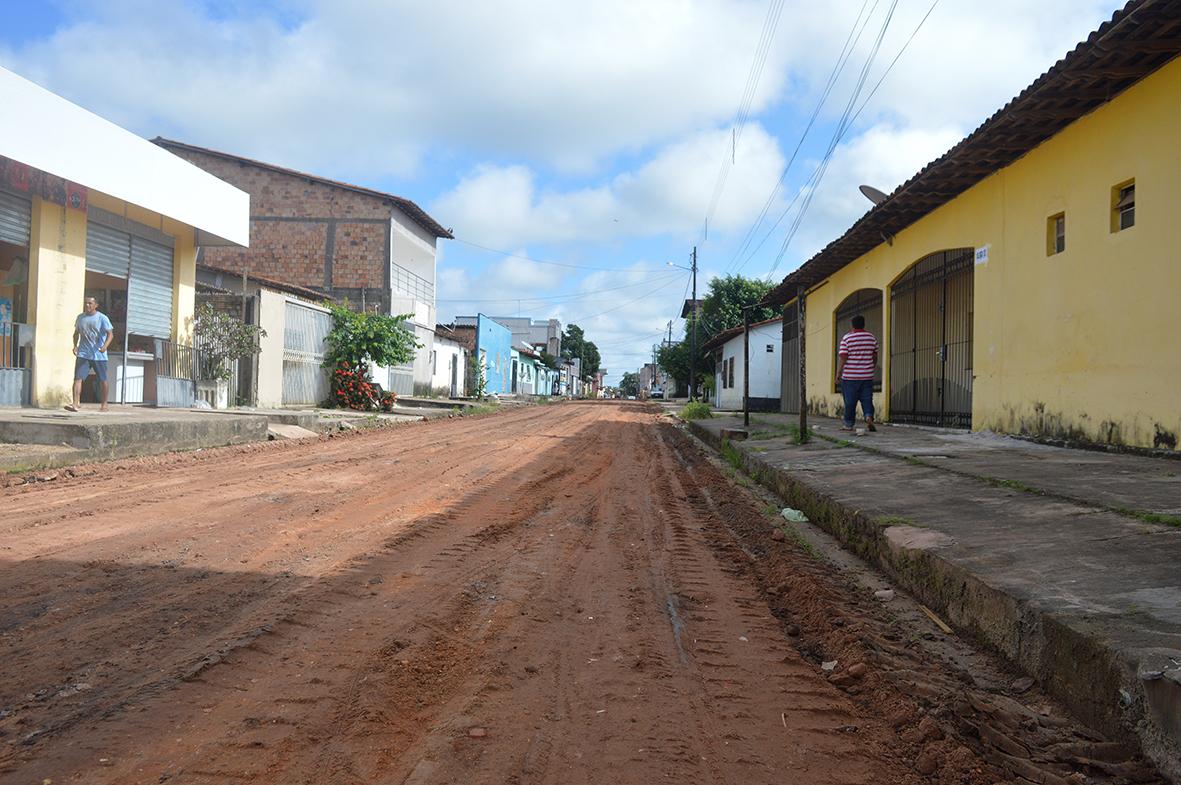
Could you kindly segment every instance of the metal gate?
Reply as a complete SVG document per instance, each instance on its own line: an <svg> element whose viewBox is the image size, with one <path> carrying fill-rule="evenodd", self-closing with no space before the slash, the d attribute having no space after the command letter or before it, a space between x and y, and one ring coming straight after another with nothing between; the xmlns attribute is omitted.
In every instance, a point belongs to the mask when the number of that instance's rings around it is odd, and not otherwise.
<svg viewBox="0 0 1181 785"><path fill-rule="evenodd" d="M897 280L891 288L890 307L890 417L892 421L967 428L971 426L974 251L970 247L937 252L920 259Z"/></svg>
<svg viewBox="0 0 1181 785"><path fill-rule="evenodd" d="M287 300L285 307L283 378L282 401L284 405L317 405L327 400L330 391L328 371L323 367L326 350L325 340L332 327L331 315L326 311Z"/></svg>
<svg viewBox="0 0 1181 785"><path fill-rule="evenodd" d="M785 306L783 313L782 365L780 399L781 403L780 410L783 412L798 413L800 404L798 301L794 300Z"/></svg>

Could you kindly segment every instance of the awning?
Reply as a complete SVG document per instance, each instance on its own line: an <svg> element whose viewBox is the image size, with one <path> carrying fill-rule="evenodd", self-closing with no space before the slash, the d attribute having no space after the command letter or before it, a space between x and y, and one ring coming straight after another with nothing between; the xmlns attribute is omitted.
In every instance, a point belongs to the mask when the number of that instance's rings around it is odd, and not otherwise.
<svg viewBox="0 0 1181 785"><path fill-rule="evenodd" d="M0 99L7 108L9 117L19 116L21 121L0 123L0 154L26 165L152 211L197 228L201 244L249 246L249 195L144 139L7 70L0 67Z"/></svg>

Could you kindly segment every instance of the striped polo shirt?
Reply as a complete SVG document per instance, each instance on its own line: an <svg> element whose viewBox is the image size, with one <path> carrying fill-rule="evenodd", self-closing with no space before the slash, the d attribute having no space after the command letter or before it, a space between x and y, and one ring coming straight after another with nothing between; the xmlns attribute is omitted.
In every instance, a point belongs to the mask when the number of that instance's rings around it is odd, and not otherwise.
<svg viewBox="0 0 1181 785"><path fill-rule="evenodd" d="M842 337L839 347L839 356L846 357L846 363L843 371L842 378L848 380L872 380L874 376L876 355L878 347L876 338L870 331L854 329Z"/></svg>

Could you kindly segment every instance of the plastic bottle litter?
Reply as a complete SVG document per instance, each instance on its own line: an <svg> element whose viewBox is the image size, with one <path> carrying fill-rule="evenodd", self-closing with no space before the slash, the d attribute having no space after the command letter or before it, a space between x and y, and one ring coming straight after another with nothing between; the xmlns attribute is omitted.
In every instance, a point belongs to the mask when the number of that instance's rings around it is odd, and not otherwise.
<svg viewBox="0 0 1181 785"><path fill-rule="evenodd" d="M807 523L809 520L804 513L799 510L791 508L784 508L782 511L782 517L790 522L801 523Z"/></svg>

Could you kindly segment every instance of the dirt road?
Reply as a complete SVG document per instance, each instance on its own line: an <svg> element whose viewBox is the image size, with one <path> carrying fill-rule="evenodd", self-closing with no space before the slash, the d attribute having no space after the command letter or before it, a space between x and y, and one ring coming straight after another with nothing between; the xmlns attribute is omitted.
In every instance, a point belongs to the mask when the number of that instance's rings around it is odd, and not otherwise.
<svg viewBox="0 0 1181 785"><path fill-rule="evenodd" d="M875 691L875 675L848 675L831 680L773 612L740 531L767 526L762 510L731 487L676 429L642 406L587 403L530 408L482 418L451 420L305 443L269 444L97 466L80 476L3 490L0 539L0 783L653 783L902 783L928 780L916 771L915 754L936 736L906 737L920 717L898 691ZM946 741L938 749L944 781L989 781L988 766L964 746ZM818 613L829 597L801 597L796 601Z"/></svg>

